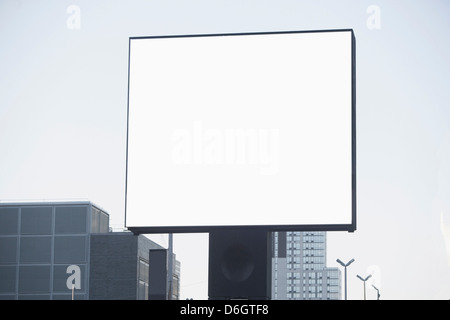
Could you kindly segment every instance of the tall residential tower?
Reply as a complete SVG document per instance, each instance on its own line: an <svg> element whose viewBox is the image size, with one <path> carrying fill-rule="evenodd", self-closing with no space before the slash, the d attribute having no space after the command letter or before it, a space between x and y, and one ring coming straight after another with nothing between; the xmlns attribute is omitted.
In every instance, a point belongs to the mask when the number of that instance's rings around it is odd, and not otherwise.
<svg viewBox="0 0 450 320"><path fill-rule="evenodd" d="M275 232L273 235L272 258L272 299L277 300L341 300L341 271L337 268L330 268L326 266L326 232Z"/></svg>

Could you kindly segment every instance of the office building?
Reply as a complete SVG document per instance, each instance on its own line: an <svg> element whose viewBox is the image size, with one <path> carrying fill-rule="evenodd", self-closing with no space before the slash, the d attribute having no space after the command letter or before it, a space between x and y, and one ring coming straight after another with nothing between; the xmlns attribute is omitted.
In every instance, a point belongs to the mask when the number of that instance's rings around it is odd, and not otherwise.
<svg viewBox="0 0 450 320"><path fill-rule="evenodd" d="M341 300L341 271L337 268L330 268L326 266L326 232L274 232L272 243L272 299L279 300Z"/></svg>
<svg viewBox="0 0 450 320"><path fill-rule="evenodd" d="M64 201L59 202L32 202L0 203L0 299L85 299L117 299L124 300L149 299L149 258L151 250L166 250L143 235L135 235L130 232L110 232L109 223L109 215L99 207L88 201ZM172 298L176 300L179 296L179 262L175 259Z"/></svg>

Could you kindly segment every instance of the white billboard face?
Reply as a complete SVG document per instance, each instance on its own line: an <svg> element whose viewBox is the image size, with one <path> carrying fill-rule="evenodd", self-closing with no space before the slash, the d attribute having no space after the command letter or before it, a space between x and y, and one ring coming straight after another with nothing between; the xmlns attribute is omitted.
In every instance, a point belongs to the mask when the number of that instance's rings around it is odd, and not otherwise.
<svg viewBox="0 0 450 320"><path fill-rule="evenodd" d="M349 30L320 32L303 32L130 38L129 60L128 130L126 192L126 225L129 229L141 228L147 232L207 231L214 227L233 226L263 226L275 230L355 230L355 224L354 53L353 31Z"/></svg>

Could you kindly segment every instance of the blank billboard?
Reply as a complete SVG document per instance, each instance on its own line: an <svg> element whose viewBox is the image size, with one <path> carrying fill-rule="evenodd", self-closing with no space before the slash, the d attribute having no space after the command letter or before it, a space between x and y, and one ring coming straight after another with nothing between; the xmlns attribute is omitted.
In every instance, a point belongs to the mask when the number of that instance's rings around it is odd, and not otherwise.
<svg viewBox="0 0 450 320"><path fill-rule="evenodd" d="M125 226L140 233L165 232L201 232L222 227L266 227L270 230L341 230L354 231L356 227L355 90L355 38L352 30L329 30L325 31L138 37L129 39L129 68Z"/></svg>

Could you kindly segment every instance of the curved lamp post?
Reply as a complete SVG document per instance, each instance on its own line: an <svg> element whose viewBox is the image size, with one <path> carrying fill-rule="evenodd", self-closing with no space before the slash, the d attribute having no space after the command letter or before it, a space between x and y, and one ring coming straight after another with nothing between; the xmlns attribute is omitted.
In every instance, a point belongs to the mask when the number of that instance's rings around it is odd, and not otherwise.
<svg viewBox="0 0 450 320"><path fill-rule="evenodd" d="M377 300L380 300L380 295L379 290L376 286L375 288L375 285L372 284L372 286L377 292Z"/></svg>
<svg viewBox="0 0 450 320"><path fill-rule="evenodd" d="M347 267L356 260L352 259L349 262L345 263L343 262L339 259L335 260L341 265L344 267L345 277L345 300L347 300Z"/></svg>
<svg viewBox="0 0 450 320"><path fill-rule="evenodd" d="M357 275L358 278L363 281L364 285L364 300L366 300L366 282L372 275L369 274L366 278L363 278L359 275Z"/></svg>

